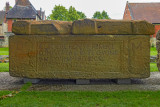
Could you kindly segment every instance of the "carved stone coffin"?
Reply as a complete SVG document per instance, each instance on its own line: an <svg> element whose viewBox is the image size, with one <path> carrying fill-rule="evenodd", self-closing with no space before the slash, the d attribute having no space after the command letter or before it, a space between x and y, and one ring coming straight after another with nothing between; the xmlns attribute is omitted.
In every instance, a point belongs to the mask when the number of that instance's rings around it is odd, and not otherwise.
<svg viewBox="0 0 160 107"><path fill-rule="evenodd" d="M154 26L153 25L143 21L121 21L113 21L91 20L87 19L87 20L74 21L72 27L69 22L69 26L66 24L67 27L63 27L63 24L59 25L50 22L46 24L52 24L52 26L55 26L51 34L47 35L48 29L43 29L42 34L40 30L32 31L32 22L27 22L30 27L24 27L26 31L30 31L32 33L23 33L23 31L16 33L20 30L16 30L20 23L25 26L25 23L19 22L15 23L13 27L15 35L9 38L10 64L10 75L14 77L34 78L51 79L106 79L141 78L146 78L150 76L150 37L149 35L154 33ZM38 29L44 23L38 25L33 29ZM72 33L67 33L63 34L60 30L66 31ZM123 28L131 29L129 30L119 30ZM87 31L85 31L85 27L83 27L83 23L85 24ZM106 29L112 29L109 27L114 27L112 31ZM54 35L54 30L61 33L55 33ZM144 31L148 29L153 29L149 31ZM39 31L38 35L35 31ZM111 26L107 23L111 23ZM70 29L71 31L67 30ZM115 28L115 35L114 33Z"/></svg>

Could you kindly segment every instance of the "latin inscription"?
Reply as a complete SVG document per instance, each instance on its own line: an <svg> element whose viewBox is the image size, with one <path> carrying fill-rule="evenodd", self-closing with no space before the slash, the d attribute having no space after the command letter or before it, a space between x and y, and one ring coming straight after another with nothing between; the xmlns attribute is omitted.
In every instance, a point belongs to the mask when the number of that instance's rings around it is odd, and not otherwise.
<svg viewBox="0 0 160 107"><path fill-rule="evenodd" d="M74 70L79 69L83 69L83 70L91 68L97 68L100 66L106 68L106 69L112 67L110 66L114 66L120 68L120 64L115 64L116 58L115 58L116 56L118 61L121 57L120 55L121 51L120 52L121 47L120 47L122 42L117 41L119 42L97 41L92 41L94 42L89 41L83 42L80 41L78 42L69 41L64 43L62 42L54 42L50 43L46 42L42 42L38 44L38 66L39 70L46 69L52 69L52 70L57 68L58 71L59 67L61 70L71 69ZM110 69L114 69L113 67Z"/></svg>

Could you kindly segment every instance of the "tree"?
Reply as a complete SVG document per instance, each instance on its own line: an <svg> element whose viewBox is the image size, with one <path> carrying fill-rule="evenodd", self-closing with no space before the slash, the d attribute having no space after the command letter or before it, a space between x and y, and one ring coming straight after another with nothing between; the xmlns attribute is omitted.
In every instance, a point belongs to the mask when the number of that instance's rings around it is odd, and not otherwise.
<svg viewBox="0 0 160 107"><path fill-rule="evenodd" d="M86 17L86 16L83 12L77 11L77 14L80 16L79 19L85 19Z"/></svg>
<svg viewBox="0 0 160 107"><path fill-rule="evenodd" d="M107 12L103 10L102 13L98 11L95 12L93 16L94 19L110 19L110 18L107 13Z"/></svg>
<svg viewBox="0 0 160 107"><path fill-rule="evenodd" d="M82 19L86 18L86 15L82 12L77 11L73 6L69 6L71 7L67 10L64 6L58 5L60 6L58 6L55 5L54 9L52 10L52 14L50 14L47 18L47 20L57 20L68 21L72 21L80 19Z"/></svg>
<svg viewBox="0 0 160 107"><path fill-rule="evenodd" d="M103 20L104 19L110 19L110 18L107 13L107 12L103 10L102 13Z"/></svg>
<svg viewBox="0 0 160 107"><path fill-rule="evenodd" d="M93 18L98 19L102 19L102 16L100 12L98 11L96 11L93 16Z"/></svg>
<svg viewBox="0 0 160 107"><path fill-rule="evenodd" d="M70 6L68 14L68 21L71 21L78 20L80 17L77 12L75 8L71 6Z"/></svg>
<svg viewBox="0 0 160 107"><path fill-rule="evenodd" d="M49 16L48 15L46 19L48 20L51 20L51 16L50 18L51 15L50 15Z"/></svg>
<svg viewBox="0 0 160 107"><path fill-rule="evenodd" d="M60 6L55 5L54 9L52 10L52 14L50 15L50 19L53 20L58 20L65 21L69 19L67 19L68 17L68 11L64 6L58 5Z"/></svg>

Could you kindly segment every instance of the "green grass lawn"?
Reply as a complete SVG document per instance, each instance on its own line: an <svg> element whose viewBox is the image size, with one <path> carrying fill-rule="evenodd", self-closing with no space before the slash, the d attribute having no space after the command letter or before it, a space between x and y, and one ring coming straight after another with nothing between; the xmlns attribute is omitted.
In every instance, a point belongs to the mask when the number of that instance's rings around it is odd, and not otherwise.
<svg viewBox="0 0 160 107"><path fill-rule="evenodd" d="M0 106L15 107L29 107L27 106L34 107L79 107L102 107L106 106L113 107L155 107L160 107L160 91L127 91L107 92L44 92L39 92L35 91L27 92L29 91L25 91L19 93L13 97L8 98L0 100ZM10 91L0 91L0 96L2 96L11 93Z"/></svg>
<svg viewBox="0 0 160 107"><path fill-rule="evenodd" d="M158 71L158 68L156 63L150 63L150 71L153 72Z"/></svg>
<svg viewBox="0 0 160 107"><path fill-rule="evenodd" d="M0 48L0 55L9 55L9 48Z"/></svg>
<svg viewBox="0 0 160 107"><path fill-rule="evenodd" d="M150 55L153 56L157 56L157 52L156 47L151 47L150 50Z"/></svg>
<svg viewBox="0 0 160 107"><path fill-rule="evenodd" d="M0 63L0 72L9 72L9 63Z"/></svg>

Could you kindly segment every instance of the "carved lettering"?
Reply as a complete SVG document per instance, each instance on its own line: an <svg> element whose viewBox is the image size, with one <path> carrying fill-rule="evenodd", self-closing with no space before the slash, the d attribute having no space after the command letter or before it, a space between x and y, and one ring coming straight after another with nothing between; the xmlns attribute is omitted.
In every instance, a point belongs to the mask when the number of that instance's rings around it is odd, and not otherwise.
<svg viewBox="0 0 160 107"><path fill-rule="evenodd" d="M72 69L76 68L87 69L88 66L98 66L99 64L104 66L107 60L111 60L111 57L115 57L115 56L119 57L120 55L120 48L118 48L119 44L114 44L114 42L101 42L103 41L97 42L86 42L82 43L82 42L73 43L72 41L68 41L68 44L64 43L55 42L53 43L49 43L43 42L39 43L38 48L38 61L36 62L40 63L38 65L39 70L41 70L45 68L47 69L47 66L50 67L50 64L54 64L52 65L57 68Z"/></svg>

